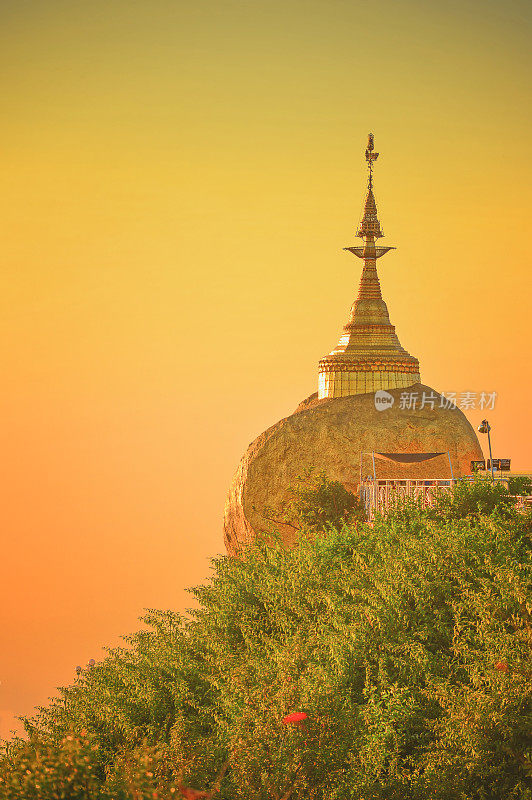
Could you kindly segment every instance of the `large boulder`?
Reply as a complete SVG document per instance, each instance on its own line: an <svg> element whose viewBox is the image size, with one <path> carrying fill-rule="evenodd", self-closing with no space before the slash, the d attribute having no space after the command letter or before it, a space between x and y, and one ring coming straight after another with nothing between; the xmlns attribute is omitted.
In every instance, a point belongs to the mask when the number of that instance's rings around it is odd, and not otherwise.
<svg viewBox="0 0 532 800"><path fill-rule="evenodd" d="M482 458L482 453L475 431L463 413L456 407L446 408L444 401L437 392L420 383L406 389L387 390L395 402L383 410L377 410L374 393L319 400L313 395L302 403L293 414L277 422L253 441L240 461L227 497L224 514L224 540L228 555L235 555L253 539L256 531L266 527L260 511L267 506L275 508L287 499L287 490L296 477L311 467L324 471L329 478L342 482L347 489L356 493L360 477L361 453L375 451L388 453L449 452L454 477L470 473L470 461ZM416 477L447 477L450 471L447 457L435 467L428 462L404 468L395 476ZM417 398L416 407L402 407L401 396L405 392ZM295 533L287 528L282 531L284 543L290 547ZM426 398L436 395L437 399L421 408L423 392ZM364 455L363 460L363 478L371 470ZM443 470L448 469L444 474L434 475L434 469Z"/></svg>

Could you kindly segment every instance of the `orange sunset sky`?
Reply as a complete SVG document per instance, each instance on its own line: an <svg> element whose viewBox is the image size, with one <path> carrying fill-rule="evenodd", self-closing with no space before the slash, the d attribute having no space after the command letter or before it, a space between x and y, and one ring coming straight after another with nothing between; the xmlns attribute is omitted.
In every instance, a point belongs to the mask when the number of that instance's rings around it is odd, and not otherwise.
<svg viewBox="0 0 532 800"><path fill-rule="evenodd" d="M532 5L526 0L247 0L47 0L3 0L0 11L2 95L1 156L1 464L0 733L6 737L16 721L74 678L75 669L137 627L144 608L186 609L194 602L184 589L210 579L210 558L223 552L222 516L225 493L242 452L256 435L288 413L317 388L317 361L335 345L357 287L362 263L341 249L352 244L365 190L364 150L370 129L381 154L375 169L375 191L386 243L399 248L379 264L383 292L402 345L420 360L422 381L440 391L497 391L497 405L490 414L495 456L511 457L515 470L532 470L530 346L531 278ZM477 425L483 413L472 410L467 416Z"/></svg>

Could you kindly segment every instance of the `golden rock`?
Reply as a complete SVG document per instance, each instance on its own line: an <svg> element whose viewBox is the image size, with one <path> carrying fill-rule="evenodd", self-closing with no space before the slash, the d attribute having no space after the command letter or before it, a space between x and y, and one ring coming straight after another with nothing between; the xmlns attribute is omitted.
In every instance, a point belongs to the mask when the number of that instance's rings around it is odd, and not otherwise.
<svg viewBox="0 0 532 800"><path fill-rule="evenodd" d="M406 394L419 398L415 408L402 407L403 388L387 390L394 399L393 405L385 410L377 410L374 393L319 400L315 394L303 402L293 414L273 425L253 441L240 461L229 491L224 512L224 540L228 554L235 555L253 539L256 531L267 528L260 512L267 506L275 508L288 499L288 487L297 477L312 467L325 471L330 480L339 480L348 490L356 492L359 484L361 452L372 451L404 453L449 452L454 475L459 476L470 473L470 461L483 458L475 431L461 410L456 407L446 407L446 398L423 384L414 384ZM448 477L448 471L443 475L428 475L428 466L415 464L401 472L404 477ZM285 544L292 545L294 538L294 530L280 526ZM421 408L424 396L435 397L434 409L430 403Z"/></svg>

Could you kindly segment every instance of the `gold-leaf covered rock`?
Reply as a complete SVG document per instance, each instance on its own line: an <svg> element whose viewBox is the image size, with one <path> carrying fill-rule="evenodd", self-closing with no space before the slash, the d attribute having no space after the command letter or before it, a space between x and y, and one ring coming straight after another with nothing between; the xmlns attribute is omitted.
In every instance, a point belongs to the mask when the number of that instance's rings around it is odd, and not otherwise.
<svg viewBox="0 0 532 800"><path fill-rule="evenodd" d="M455 477L470 473L470 461L481 459L482 453L475 431L461 410L455 407L445 408L445 399L427 386L416 384L408 388L407 393L418 396L417 408L401 408L402 389L387 390L394 399L393 406L384 410L376 409L374 392L320 400L314 395L303 402L293 414L277 422L251 443L241 460L229 490L224 513L224 537L227 553L234 555L254 538L256 531L267 527L259 512L266 507L277 507L288 498L287 490L296 477L311 467L324 471L330 479L341 481L345 487L354 492L358 490L361 451L395 452L399 453L449 451ZM404 477L448 477L448 471L443 475L432 475L434 467L426 462L402 468ZM294 539L294 531L287 528L282 531L285 544L290 545ZM423 395L437 398L421 409Z"/></svg>

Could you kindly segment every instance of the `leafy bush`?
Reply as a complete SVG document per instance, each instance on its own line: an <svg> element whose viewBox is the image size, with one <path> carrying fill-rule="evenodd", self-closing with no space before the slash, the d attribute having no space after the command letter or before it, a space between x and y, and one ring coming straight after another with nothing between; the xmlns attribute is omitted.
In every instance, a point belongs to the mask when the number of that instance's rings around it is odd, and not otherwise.
<svg viewBox="0 0 532 800"><path fill-rule="evenodd" d="M532 479L528 476L523 475L519 476L511 476L508 481L508 489L510 494L513 495L527 496L532 494Z"/></svg>
<svg viewBox="0 0 532 800"><path fill-rule="evenodd" d="M497 488L473 485L432 512L410 506L407 515L400 509L370 525L350 524L321 537L307 537L302 526L299 546L290 551L258 540L241 559L216 558L211 582L191 590L201 606L186 617L170 612L149 612L143 620L150 628L127 638L128 647L111 650L104 660L61 691L60 698L26 722L30 743L11 742L0 769L0 800L77 798L136 799L187 796L186 786L213 792L222 800L474 800L532 800L532 626L530 521L516 512ZM71 767L78 771L72 790L64 787ZM301 712L296 722L285 723L291 712Z"/></svg>
<svg viewBox="0 0 532 800"><path fill-rule="evenodd" d="M296 479L289 489L290 500L275 509L269 507L262 510L262 515L264 519L275 524L287 525L297 530L328 532L330 529L339 530L345 525L366 520L365 508L358 497L347 490L341 482L328 479L326 472L309 469Z"/></svg>
<svg viewBox="0 0 532 800"><path fill-rule="evenodd" d="M498 481L494 482L487 476L477 476L472 482L462 481L456 484L452 492L444 492L436 506L437 513L450 520L458 520L468 518L477 519L485 515L495 515L503 519L509 519L515 517L514 506L514 501L504 483Z"/></svg>
<svg viewBox="0 0 532 800"><path fill-rule="evenodd" d="M83 730L76 734L72 732L60 739L49 740L45 737L33 736L28 743L19 743L11 758L6 759L0 782L0 797L10 800L80 800L131 800L149 800L169 798L178 790L178 784L160 773L168 773L161 758L161 749L147 747L144 743L130 752L122 755L108 771L107 780L103 779L100 758L100 743L97 735Z"/></svg>

